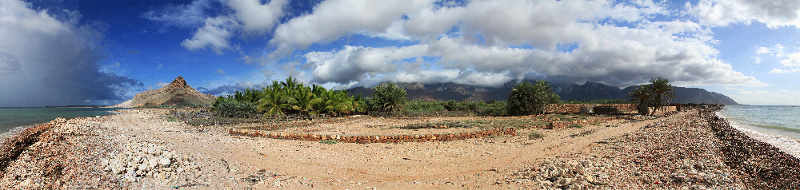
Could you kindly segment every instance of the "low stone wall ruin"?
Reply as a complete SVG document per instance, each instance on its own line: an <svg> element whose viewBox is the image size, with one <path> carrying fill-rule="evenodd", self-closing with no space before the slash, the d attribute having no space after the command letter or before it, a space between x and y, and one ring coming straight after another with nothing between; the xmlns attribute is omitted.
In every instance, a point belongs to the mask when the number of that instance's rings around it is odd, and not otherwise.
<svg viewBox="0 0 800 190"><path fill-rule="evenodd" d="M442 134L419 134L397 135L347 135L319 134L275 132L262 130L242 129L230 129L228 134L235 135L239 135L255 137L262 137L278 139L313 141L334 140L339 142L352 143L377 143L400 142L416 142L439 141L447 141L460 140L472 138L478 138L503 135L509 135L516 136L516 128L494 128L496 129L491 129L469 132L452 133Z"/></svg>
<svg viewBox="0 0 800 190"><path fill-rule="evenodd" d="M592 108L600 106L605 106L617 108L618 111L623 112L636 112L636 104L549 104L544 106L544 113L556 113L560 114L575 113L582 113L582 107L585 107L583 112L586 112L586 108L592 109Z"/></svg>

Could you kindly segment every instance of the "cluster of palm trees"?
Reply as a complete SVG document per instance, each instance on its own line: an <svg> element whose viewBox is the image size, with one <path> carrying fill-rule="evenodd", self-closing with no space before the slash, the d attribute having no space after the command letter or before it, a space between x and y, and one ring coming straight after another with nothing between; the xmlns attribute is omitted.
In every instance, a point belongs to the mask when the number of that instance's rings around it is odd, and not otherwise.
<svg viewBox="0 0 800 190"><path fill-rule="evenodd" d="M675 92L668 79L660 77L656 78L651 78L650 83L652 84L644 86L640 86L633 90L629 95L634 101L638 101L637 109L640 114L645 115L649 113L651 115L655 113L655 111L660 109L664 105L669 104L669 100L675 97ZM652 112L648 111L650 106L656 107Z"/></svg>
<svg viewBox="0 0 800 190"><path fill-rule="evenodd" d="M323 87L318 85L306 86L302 83L297 82L295 78L290 77L281 82L275 81L270 85L259 90L246 89L242 91L238 91L231 95L217 98L213 106L212 110L219 112L225 112L224 108L226 103L250 103L255 104L257 109L253 111L273 116L277 116L289 114L314 115L317 114L346 115L356 113L362 113L366 111L366 106L364 99L359 96L348 96L346 91L342 91L328 90ZM248 112L246 107L244 112Z"/></svg>

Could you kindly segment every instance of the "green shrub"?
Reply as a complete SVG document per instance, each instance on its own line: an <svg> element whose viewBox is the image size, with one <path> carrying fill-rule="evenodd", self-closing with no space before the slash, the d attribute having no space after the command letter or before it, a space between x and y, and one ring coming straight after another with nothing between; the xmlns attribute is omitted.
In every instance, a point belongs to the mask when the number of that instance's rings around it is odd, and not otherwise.
<svg viewBox="0 0 800 190"><path fill-rule="evenodd" d="M378 85L374 89L374 91L372 105L373 110L393 112L402 110L404 105L407 100L407 95L405 90L393 83L386 83Z"/></svg>
<svg viewBox="0 0 800 190"><path fill-rule="evenodd" d="M405 111L409 112L418 113L419 113L442 112L447 110L443 104L439 102L432 102L420 100L412 100L414 101L409 101L405 103L404 107Z"/></svg>
<svg viewBox="0 0 800 190"><path fill-rule="evenodd" d="M528 137L530 139L537 139L545 137L545 135L535 131L534 131L530 133L529 132Z"/></svg>
<svg viewBox="0 0 800 190"><path fill-rule="evenodd" d="M485 102L487 103L481 102L481 104L476 104L476 111L478 115L495 116L503 116L508 114L507 111L507 102L505 101L495 101L491 102Z"/></svg>
<svg viewBox="0 0 800 190"><path fill-rule="evenodd" d="M238 117L250 114L254 114L258 112L258 107L256 104L246 101L237 101L231 98L220 97L216 99L211 110L215 113L220 116L227 117Z"/></svg>
<svg viewBox="0 0 800 190"><path fill-rule="evenodd" d="M177 118L175 116L171 115L167 115L167 121L169 122L173 122L177 121Z"/></svg>
<svg viewBox="0 0 800 190"><path fill-rule="evenodd" d="M335 140L321 140L323 141L318 141L322 144L330 144L328 145L332 144L336 144L339 142Z"/></svg>
<svg viewBox="0 0 800 190"><path fill-rule="evenodd" d="M529 115L531 114L542 113L544 105L550 103L556 103L559 101L560 97L553 92L551 87L547 83L546 81L538 81L533 84L526 81L515 86L509 94L508 103L508 114L513 115Z"/></svg>

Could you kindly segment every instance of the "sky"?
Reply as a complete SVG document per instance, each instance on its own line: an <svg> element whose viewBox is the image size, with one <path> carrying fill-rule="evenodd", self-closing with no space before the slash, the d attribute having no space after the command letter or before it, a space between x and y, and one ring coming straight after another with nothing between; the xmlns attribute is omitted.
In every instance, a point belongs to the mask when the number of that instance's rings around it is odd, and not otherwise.
<svg viewBox="0 0 800 190"><path fill-rule="evenodd" d="M618 1L602 0L505 0L447 1L425 0L329 0L303 1L281 0L188 0L178 1L142 0L36 0L32 1L0 0L0 107L63 105L111 105L130 99L137 93L162 87L182 75L189 85L204 93L223 95L244 88L256 88L291 76L307 84L319 84L336 90L362 86L371 87L383 81L433 83L449 82L490 87L525 79L581 83L591 81L622 88L647 83L650 78L665 77L674 85L701 88L724 94L743 104L760 104L800 105L800 1L704 0L675 1L641 0Z"/></svg>

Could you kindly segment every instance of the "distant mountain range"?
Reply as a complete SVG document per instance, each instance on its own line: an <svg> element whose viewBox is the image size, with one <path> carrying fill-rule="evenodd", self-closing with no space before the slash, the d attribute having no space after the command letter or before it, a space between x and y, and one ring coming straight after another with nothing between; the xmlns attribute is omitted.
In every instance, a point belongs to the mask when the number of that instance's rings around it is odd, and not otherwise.
<svg viewBox="0 0 800 190"><path fill-rule="evenodd" d="M463 101L490 101L505 100L508 98L508 94L517 82L509 82L500 87L483 87L451 83L438 83L432 84L410 83L397 83L406 90L410 100L442 101L450 100ZM610 99L629 99L628 94L637 86L631 86L623 89L598 83L591 82L580 85L572 83L566 84L551 84L555 93L561 96L561 100L567 101L572 100L588 101ZM697 103L734 105L739 105L736 101L722 94L698 88L689 88L673 86L676 96L670 103ZM349 95L356 95L371 96L374 89L362 87L357 87L348 90Z"/></svg>

